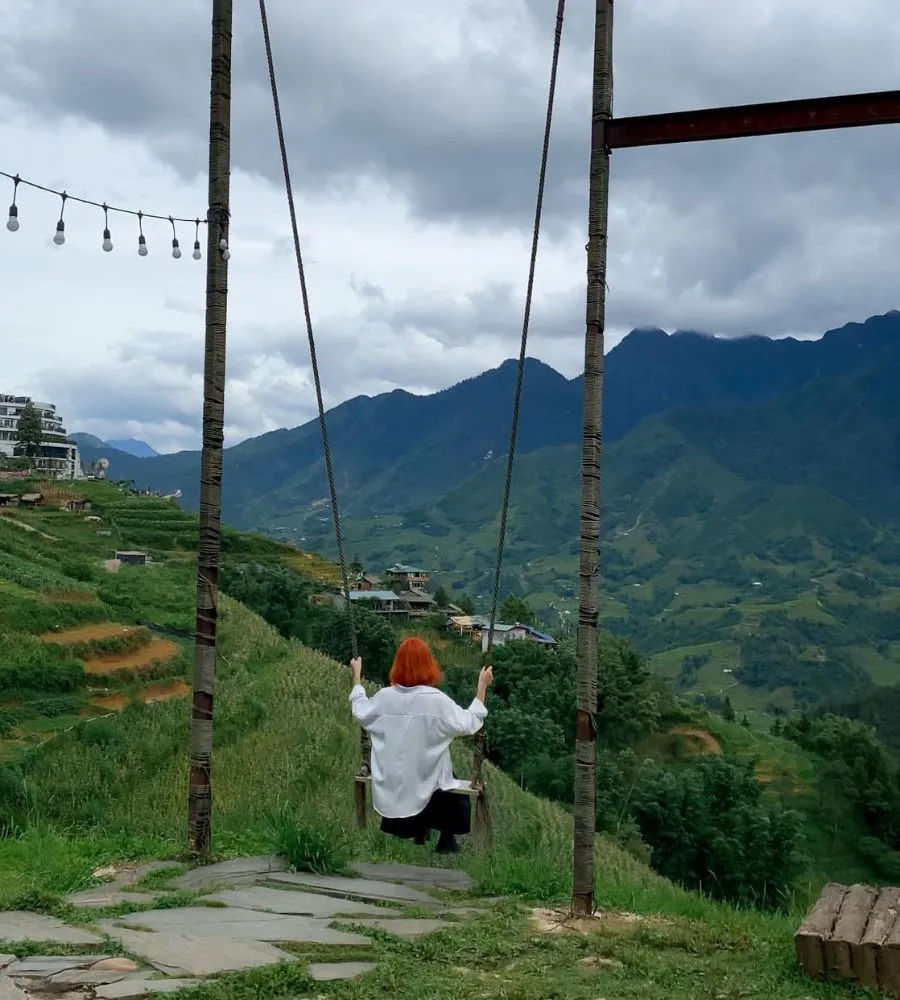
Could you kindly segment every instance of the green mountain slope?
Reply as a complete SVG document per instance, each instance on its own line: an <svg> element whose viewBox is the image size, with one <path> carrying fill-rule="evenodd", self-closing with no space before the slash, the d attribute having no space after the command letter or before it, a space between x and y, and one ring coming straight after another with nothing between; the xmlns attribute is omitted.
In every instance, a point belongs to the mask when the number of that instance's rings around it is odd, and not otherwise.
<svg viewBox="0 0 900 1000"><path fill-rule="evenodd" d="M897 515L897 456L890 403L891 389L900 375L900 352L891 346L850 375L813 380L797 394L752 404L727 404L650 419L606 449L603 518L604 619L616 631L633 639L667 677L680 678L684 690L720 697L728 689L737 705L772 709L861 693L870 685L900 682L900 637L892 613L900 604L900 519ZM375 570L397 559L424 563L444 585L487 595L496 539L504 464L497 461L431 506L344 524L348 548ZM506 555L506 589L528 596L550 618L573 611L576 582L580 452L564 446L523 455L517 465ZM303 522L304 544L330 551L329 520Z"/></svg>

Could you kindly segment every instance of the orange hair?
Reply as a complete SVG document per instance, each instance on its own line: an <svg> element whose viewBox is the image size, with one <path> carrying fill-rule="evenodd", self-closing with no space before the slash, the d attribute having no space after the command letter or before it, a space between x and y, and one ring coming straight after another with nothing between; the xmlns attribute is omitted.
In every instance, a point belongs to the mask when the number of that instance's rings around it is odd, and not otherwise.
<svg viewBox="0 0 900 1000"><path fill-rule="evenodd" d="M436 686L442 681L442 673L425 641L417 637L409 637L402 641L396 653L389 676L390 684L406 687L423 686Z"/></svg>

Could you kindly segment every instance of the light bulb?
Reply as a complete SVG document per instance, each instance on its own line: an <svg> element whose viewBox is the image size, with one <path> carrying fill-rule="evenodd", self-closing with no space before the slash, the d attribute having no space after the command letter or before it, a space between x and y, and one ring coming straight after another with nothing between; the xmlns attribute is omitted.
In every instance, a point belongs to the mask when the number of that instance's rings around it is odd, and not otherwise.
<svg viewBox="0 0 900 1000"><path fill-rule="evenodd" d="M103 232L103 236L102 249L106 252L111 252L113 249L113 244L111 238L110 230L106 227Z"/></svg>
<svg viewBox="0 0 900 1000"><path fill-rule="evenodd" d="M138 246L138 254L143 257L147 256L149 251L146 242L146 237L142 233L139 237Z"/></svg>
<svg viewBox="0 0 900 1000"><path fill-rule="evenodd" d="M65 242L65 222L61 219L57 222L56 231L52 241L58 246L62 246Z"/></svg>
<svg viewBox="0 0 900 1000"><path fill-rule="evenodd" d="M5 227L11 232L15 232L19 230L18 211L18 207L14 204L9 207L9 216Z"/></svg>
<svg viewBox="0 0 900 1000"><path fill-rule="evenodd" d="M174 238L172 242L172 257L175 259L181 259L182 253L177 238Z"/></svg>
<svg viewBox="0 0 900 1000"><path fill-rule="evenodd" d="M194 260L201 260L202 254L199 241L195 241L192 255Z"/></svg>

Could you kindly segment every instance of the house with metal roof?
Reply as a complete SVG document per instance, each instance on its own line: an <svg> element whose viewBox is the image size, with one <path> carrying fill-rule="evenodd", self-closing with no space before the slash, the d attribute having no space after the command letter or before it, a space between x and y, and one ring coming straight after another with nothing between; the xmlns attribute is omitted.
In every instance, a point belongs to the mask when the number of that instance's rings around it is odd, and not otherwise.
<svg viewBox="0 0 900 1000"><path fill-rule="evenodd" d="M385 581L392 587L400 590L427 589L430 575L426 570L404 564L397 563L384 571Z"/></svg>

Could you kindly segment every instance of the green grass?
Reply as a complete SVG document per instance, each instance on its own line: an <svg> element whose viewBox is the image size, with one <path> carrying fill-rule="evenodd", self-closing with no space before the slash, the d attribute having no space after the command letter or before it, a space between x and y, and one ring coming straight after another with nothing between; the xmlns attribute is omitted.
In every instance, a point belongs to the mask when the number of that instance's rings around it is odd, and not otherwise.
<svg viewBox="0 0 900 1000"><path fill-rule="evenodd" d="M561 809L523 792L513 780L486 768L496 840L489 852L469 838L457 862L476 878L478 895L504 898L475 920L423 940L399 941L378 933L360 954L378 961L376 973L347 984L310 984L304 961L354 957L321 947L298 952L298 964L257 970L207 983L197 994L209 1000L336 998L523 998L529 1000L708 998L827 998L849 993L806 982L795 969L790 938L815 884L800 887L791 913L777 915L740 911L679 889L660 878L614 842L598 839L596 902L605 913L624 911L647 918L638 922L601 921L586 934L541 934L530 922L533 907L564 908L571 892L571 818ZM353 823L352 787L359 756L358 730L349 716L347 668L282 637L239 604L222 597L216 711L213 850L216 857L282 851L297 867L334 872L353 859L429 863L430 851L382 837L374 821L362 832ZM61 902L67 893L93 885L92 871L114 862L181 858L185 843L188 704L174 701L150 706L134 705L107 719L80 723L43 745L32 744L0 778L0 801L9 822L0 843L0 907L35 909L79 919ZM133 621L138 617L188 628L192 620L193 572L189 561L172 559L148 572L133 567L87 582L109 620ZM773 777L771 794L801 797L815 780L812 762L785 743L741 727L721 725L715 730L728 748L742 754L759 753ZM62 525L85 567L101 557L105 543L72 522ZM68 605L44 602L41 590L28 590L18 598L58 613ZM457 774L470 774L471 746L455 746ZM196 899L192 894L168 894L162 905L187 905ZM171 872L150 876L141 888L161 889ZM21 954L36 947L0 942L0 950ZM51 543L39 538L34 544L38 558ZM27 723L36 732L44 723L36 716Z"/></svg>
<svg viewBox="0 0 900 1000"><path fill-rule="evenodd" d="M488 775L496 838L494 850L486 854L470 841L458 861L478 880L478 893L507 900L473 921L424 940L408 942L374 934L370 953L379 964L375 974L351 983L310 985L303 963L228 976L204 986L199 994L211 1000L321 996L346 998L481 997L565 998L830 997L835 990L805 982L794 969L790 939L800 912L777 916L735 910L672 887L614 844L600 839L597 849L597 904L605 911L627 911L649 918L635 924L607 923L586 934L543 935L529 923L533 906L564 907L570 891L570 821L560 809L524 793L511 780L489 768ZM428 862L428 849L386 839L373 827L357 832L352 821L352 779L358 759L358 734L348 712L346 668L282 638L240 606L223 599L217 745L214 761L214 848L217 856L287 849L292 835L301 861L317 854L323 870L340 867L344 858ZM184 841L187 771L184 703L139 708L105 721L104 739L89 738L90 726L65 735L30 757L26 769L30 798L20 833L0 842L0 907L23 906L59 913L61 895L90 885L95 868L115 861L179 857ZM315 949L296 952L304 961L352 956ZM732 726L722 738L752 741L754 734ZM466 773L468 750L460 747L459 772ZM143 888L160 888L166 875L153 877ZM187 905L193 897L174 898L166 905ZM344 855L334 855L337 834Z"/></svg>

